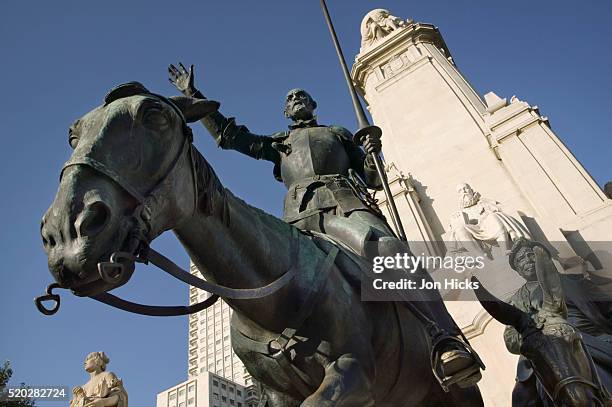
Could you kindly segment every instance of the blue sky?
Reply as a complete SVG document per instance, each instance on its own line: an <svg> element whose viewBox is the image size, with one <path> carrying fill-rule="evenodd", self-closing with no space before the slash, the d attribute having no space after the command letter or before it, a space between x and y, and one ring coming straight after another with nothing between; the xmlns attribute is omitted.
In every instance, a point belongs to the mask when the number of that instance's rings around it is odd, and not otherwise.
<svg viewBox="0 0 612 407"><path fill-rule="evenodd" d="M196 82L206 95L221 101L224 114L235 116L255 132L266 133L284 129L287 123L282 114L282 101L288 88L304 87L317 98L320 122L341 124L354 131L356 121L317 1L162 1L38 2L5 0L0 7L1 90L0 107L3 146L0 150L0 178L4 191L1 203L2 283L0 287L0 360L11 359L15 371L14 382L75 386L88 380L81 363L88 351L105 350L112 360L108 367L124 379L133 406L153 405L156 393L186 378L187 350L187 317L158 319L123 313L92 301L64 294L61 312L50 318L37 313L32 301L51 280L39 235L40 218L55 196L61 164L68 158L67 129L71 122L99 104L107 91L116 84L137 79L155 92L169 95L176 94L166 78L166 65L179 61L196 64ZM359 47L359 24L366 11L381 6L400 16L438 25L459 68L481 95L492 90L504 98L514 95L540 107L542 114L549 117L554 130L601 185L612 179L610 168L612 113L609 97L612 93L610 39L612 35L612 4L605 1L536 1L517 0L512 2L458 1L407 2L403 1L328 0L347 57L351 60ZM197 146L214 167L226 186L250 203L279 216L284 188L272 178L270 165L217 149L198 123L193 125ZM178 305L187 302L187 288L152 269L140 269L128 284L117 292L135 301ZM153 244L187 268L188 260L172 234L165 234Z"/></svg>

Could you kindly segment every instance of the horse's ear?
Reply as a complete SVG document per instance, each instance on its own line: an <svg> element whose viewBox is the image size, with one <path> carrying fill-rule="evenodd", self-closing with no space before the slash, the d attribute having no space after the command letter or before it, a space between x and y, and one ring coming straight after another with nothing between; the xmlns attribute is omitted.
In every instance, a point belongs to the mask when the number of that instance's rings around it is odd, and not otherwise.
<svg viewBox="0 0 612 407"><path fill-rule="evenodd" d="M498 321L505 325L511 325L520 333L525 330L530 320L530 316L521 310L508 303L501 301L488 291L477 278L473 276L471 280L478 287L474 290L479 301L489 314Z"/></svg>
<svg viewBox="0 0 612 407"><path fill-rule="evenodd" d="M543 294L543 303L542 308L547 311L567 317L567 310L564 298L559 274L556 268L550 259L549 255L545 249L536 245L533 249L535 254L536 270L537 279L540 284Z"/></svg>
<svg viewBox="0 0 612 407"><path fill-rule="evenodd" d="M195 122L216 111L217 111L220 105L219 102L206 99L199 99L183 96L174 96L170 98L181 111L188 123Z"/></svg>

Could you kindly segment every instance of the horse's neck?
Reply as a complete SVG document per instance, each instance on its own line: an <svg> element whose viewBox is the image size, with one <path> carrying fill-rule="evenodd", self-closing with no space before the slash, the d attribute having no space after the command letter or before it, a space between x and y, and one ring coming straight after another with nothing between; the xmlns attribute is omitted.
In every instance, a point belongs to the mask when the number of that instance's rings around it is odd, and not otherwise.
<svg viewBox="0 0 612 407"><path fill-rule="evenodd" d="M291 235L291 227L277 218L247 204L223 188L206 161L200 155L198 168L201 190L199 201L199 211L183 221L174 231L188 253L191 259L205 278L218 284L234 288L253 288L266 285L288 271L295 260L291 258L295 242ZM259 307L267 307L268 314L270 305L265 300L249 301L229 301L230 306L241 311L246 315L257 315Z"/></svg>

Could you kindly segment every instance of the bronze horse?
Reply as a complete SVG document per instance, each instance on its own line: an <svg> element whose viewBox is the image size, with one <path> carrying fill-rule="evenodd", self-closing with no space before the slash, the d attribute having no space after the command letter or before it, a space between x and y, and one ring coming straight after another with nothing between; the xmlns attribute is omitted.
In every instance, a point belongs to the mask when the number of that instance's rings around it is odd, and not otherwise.
<svg viewBox="0 0 612 407"><path fill-rule="evenodd" d="M476 294L483 307L498 321L515 329L520 336L520 355L529 361L524 365L522 359L519 363L522 371L532 368L535 375L533 383L525 384L520 381L527 379L519 377L513 395L513 405L519 407L570 406L574 407L601 406L612 406L612 399L599 377L596 367L582 339L581 333L567 321L567 312L559 275L554 268L537 267L537 277L542 290L542 306L531 314L496 298L480 284ZM535 247L539 257L543 258L542 248Z"/></svg>
<svg viewBox="0 0 612 407"><path fill-rule="evenodd" d="M430 367L430 340L422 323L401 303L360 301L358 277L368 265L323 237L305 233L239 199L223 187L210 166L191 143L191 132L186 123L197 121L219 106L214 102L181 97L169 99L150 93L141 85L133 83L115 89L108 94L104 103L75 122L70 130L69 141L74 150L69 162L64 166L56 198L44 217L41 230L50 270L57 282L54 286L71 289L76 295L108 300L106 292L127 282L133 270L134 253L145 252L149 242L167 230L173 230L206 280L225 287L230 294L276 284L274 292L261 298L237 295L224 298L234 311L232 321L232 346L252 376L264 385L269 406L480 406L482 400L477 386L461 389L454 385L448 393L443 392ZM288 275L281 287L276 283Z"/></svg>

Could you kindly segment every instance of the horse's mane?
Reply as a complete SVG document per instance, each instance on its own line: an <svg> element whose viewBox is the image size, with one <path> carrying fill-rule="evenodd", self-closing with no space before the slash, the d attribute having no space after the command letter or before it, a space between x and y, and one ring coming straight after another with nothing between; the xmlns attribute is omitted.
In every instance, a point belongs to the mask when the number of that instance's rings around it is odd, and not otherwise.
<svg viewBox="0 0 612 407"><path fill-rule="evenodd" d="M259 208L252 205L235 195L228 189L224 187L212 167L196 148L192 146L195 171L197 180L198 196L198 210L207 215L211 215L219 217L226 226L230 225L229 199L249 209L253 214L264 220L290 226L276 216L270 214Z"/></svg>
<svg viewBox="0 0 612 407"><path fill-rule="evenodd" d="M196 177L198 195L197 199L198 205L198 210L207 215L212 215L218 217L225 225L229 225L230 220L229 215L229 210L227 198L229 191L224 187L211 166L197 149L193 145L191 146L194 165L194 170Z"/></svg>

